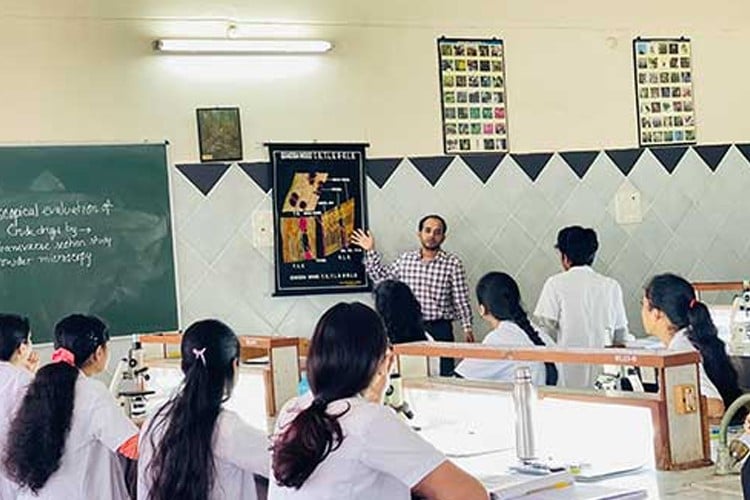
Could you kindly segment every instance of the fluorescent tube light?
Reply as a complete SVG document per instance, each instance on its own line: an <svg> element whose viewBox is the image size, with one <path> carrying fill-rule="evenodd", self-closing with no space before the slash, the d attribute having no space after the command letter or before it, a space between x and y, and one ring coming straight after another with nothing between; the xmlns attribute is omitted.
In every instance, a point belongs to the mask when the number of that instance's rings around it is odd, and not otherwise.
<svg viewBox="0 0 750 500"><path fill-rule="evenodd" d="M273 39L261 40L235 39L162 39L154 41L154 50L167 53L198 54L306 54L325 53L332 48L331 42L319 40L277 40Z"/></svg>

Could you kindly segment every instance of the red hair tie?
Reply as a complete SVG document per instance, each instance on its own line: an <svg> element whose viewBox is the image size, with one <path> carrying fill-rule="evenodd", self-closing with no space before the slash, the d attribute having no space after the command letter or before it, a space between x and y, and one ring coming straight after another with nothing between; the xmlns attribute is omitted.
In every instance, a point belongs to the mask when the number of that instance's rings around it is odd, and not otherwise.
<svg viewBox="0 0 750 500"><path fill-rule="evenodd" d="M58 363L60 362L69 364L71 366L75 367L75 357L73 353L65 348L62 347L55 350L52 355L52 363Z"/></svg>
<svg viewBox="0 0 750 500"><path fill-rule="evenodd" d="M689 303L689 309L693 309L697 304L698 303L696 299L694 298L692 298Z"/></svg>

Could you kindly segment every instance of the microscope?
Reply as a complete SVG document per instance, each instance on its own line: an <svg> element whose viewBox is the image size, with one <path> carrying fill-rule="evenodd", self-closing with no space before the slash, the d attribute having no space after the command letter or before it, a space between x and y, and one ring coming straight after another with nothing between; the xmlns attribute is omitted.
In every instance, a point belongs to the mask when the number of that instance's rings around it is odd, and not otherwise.
<svg viewBox="0 0 750 500"><path fill-rule="evenodd" d="M637 367L631 366L609 365L602 365L601 372L596 378L594 382L594 389L601 391L617 391L622 390L636 392L644 392L644 388L642 382L640 372ZM608 342L608 347L623 347L626 339L620 338L612 328L606 328L604 337Z"/></svg>
<svg viewBox="0 0 750 500"><path fill-rule="evenodd" d="M127 356L118 360L110 385L110 391L119 402L125 413L131 419L141 419L145 417L147 396L155 394L155 391L147 390L146 383L149 379L148 368L144 362L144 353L141 343L134 334Z"/></svg>
<svg viewBox="0 0 750 500"><path fill-rule="evenodd" d="M387 389L386 390L384 404L393 409L397 414L401 414L409 420L413 419L414 415L408 404L403 398L403 385L401 375L396 373L390 375L390 381Z"/></svg>
<svg viewBox="0 0 750 500"><path fill-rule="evenodd" d="M736 355L743 356L750 355L750 281L745 280L743 283L743 289L742 293L735 297L732 303L730 318L730 343L731 353Z"/></svg>
<svg viewBox="0 0 750 500"><path fill-rule="evenodd" d="M594 389L601 391L616 391L645 392L639 369L633 366L603 365L602 369L602 373L598 375L594 382Z"/></svg>

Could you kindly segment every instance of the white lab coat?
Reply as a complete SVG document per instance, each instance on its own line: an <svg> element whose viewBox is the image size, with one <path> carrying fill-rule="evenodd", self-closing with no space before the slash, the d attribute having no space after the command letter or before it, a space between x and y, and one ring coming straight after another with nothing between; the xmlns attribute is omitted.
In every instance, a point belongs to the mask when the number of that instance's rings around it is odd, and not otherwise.
<svg viewBox="0 0 750 500"><path fill-rule="evenodd" d="M557 345L561 347L578 347L601 348L611 343L614 330L627 329L627 323L621 287L616 280L598 273L588 266L575 266L568 270L548 278L544 285L534 312L534 317L555 321L558 325ZM571 388L591 388L596 370L590 365L582 365L560 364L558 385Z"/></svg>
<svg viewBox="0 0 750 500"><path fill-rule="evenodd" d="M32 374L26 370L15 366L7 362L0 362L0 392L1 396L0 401L0 450L4 451L7 441L9 428L16 411L26 392L27 387L32 379ZM17 495L17 486L5 476L4 472L0 468L0 500L14 500ZM0 457L5 455L1 452Z"/></svg>
<svg viewBox="0 0 750 500"><path fill-rule="evenodd" d="M491 380L514 383L516 369L521 366L528 366L531 371L533 384L538 386L546 384L546 375L545 366L543 362L465 359L454 369L458 374L467 379ZM521 328L511 321L502 321L496 329L487 334L483 340L482 345L488 345L510 347L534 347L533 343Z"/></svg>
<svg viewBox="0 0 750 500"><path fill-rule="evenodd" d="M210 493L208 499L213 500L233 499L242 500L255 500L257 496L254 475L269 477L270 456L268 451L269 443L266 434L245 423L235 412L223 408L217 419L213 439L213 446L216 471L213 488ZM143 426L144 432L140 435L138 474L138 499L147 499L152 486L149 467L153 454L151 439L153 434L154 445L159 446L166 424L159 426L154 433L151 429L151 418Z"/></svg>
<svg viewBox="0 0 750 500"><path fill-rule="evenodd" d="M320 463L299 490L278 486L273 478L270 482L269 500L409 500L414 486L446 460L445 456L415 432L391 409L381 404L376 404L359 397L353 397L330 403L327 411L332 414L350 409L338 419L345 437L340 446ZM281 412L276 427L277 433L290 423L298 413L311 404L313 396L309 393L287 403Z"/></svg>
<svg viewBox="0 0 750 500"><path fill-rule="evenodd" d="M69 433L65 445L59 468L49 479L38 495L34 495L28 490L23 490L18 498L26 500L87 500L91 499L104 500L125 500L129 498L126 488L123 467L117 452L118 448L138 433L137 427L129 420L103 383L81 373L76 382L73 414Z"/></svg>
<svg viewBox="0 0 750 500"><path fill-rule="evenodd" d="M701 394L706 397L722 400L722 398L716 386L712 383L705 370L701 362L699 365L699 379ZM698 351L688 339L686 329L682 329L675 333L667 347L667 350L674 351Z"/></svg>

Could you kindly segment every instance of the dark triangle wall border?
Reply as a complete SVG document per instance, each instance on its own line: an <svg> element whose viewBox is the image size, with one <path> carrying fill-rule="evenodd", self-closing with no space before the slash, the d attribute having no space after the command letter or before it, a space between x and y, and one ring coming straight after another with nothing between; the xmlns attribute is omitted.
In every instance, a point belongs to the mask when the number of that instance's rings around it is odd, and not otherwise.
<svg viewBox="0 0 750 500"><path fill-rule="evenodd" d="M395 171L399 164L402 162L403 158L380 158L376 159L367 159L365 168L366 174L381 190Z"/></svg>
<svg viewBox="0 0 750 500"><path fill-rule="evenodd" d="M506 155L504 153L500 154L465 154L459 155L464 162L483 184L485 184L497 169Z"/></svg>
<svg viewBox="0 0 750 500"><path fill-rule="evenodd" d="M685 154L688 148L687 146L677 146L675 147L669 147L651 148L650 151L669 174L672 174Z"/></svg>
<svg viewBox="0 0 750 500"><path fill-rule="evenodd" d="M368 159L365 166L366 174L381 190L406 158L409 160L425 179L433 186L438 183L450 164L455 160L456 156L431 156L427 157L397 157ZM647 148L670 175L674 172L687 151L688 147L692 147L710 171L716 171L730 148L734 145L743 157L750 163L750 143L655 147ZM624 176L628 176L646 148L625 148L619 149L557 152L579 179L583 179L601 153L605 153ZM204 195L208 195L230 167L230 163L189 163L174 165L177 170ZM486 184L509 154L460 154L460 158L482 183ZM531 181L535 182L555 153L533 153L519 154L511 153L510 155ZM264 161L238 163L239 168L261 189L267 194L272 188L271 164Z"/></svg>
<svg viewBox="0 0 750 500"><path fill-rule="evenodd" d="M735 146L745 159L749 162L750 162L750 144L735 144Z"/></svg>
<svg viewBox="0 0 750 500"><path fill-rule="evenodd" d="M433 157L409 157L409 159L416 168L432 186L435 186L455 157L451 156L437 156Z"/></svg>
<svg viewBox="0 0 750 500"><path fill-rule="evenodd" d="M578 177L580 179L582 179L588 171L593 163L599 155L601 151L573 151L571 152L563 152L559 154L565 162Z"/></svg>
<svg viewBox="0 0 750 500"><path fill-rule="evenodd" d="M711 170L715 172L728 150L730 146L729 144L724 144L720 145L711 145L695 146L693 147L696 152Z"/></svg>
<svg viewBox="0 0 750 500"><path fill-rule="evenodd" d="M627 176L633 168L635 164L641 156L644 150L643 148L626 148L628 149L605 150L605 152L619 170L621 171L624 176Z"/></svg>
<svg viewBox="0 0 750 500"><path fill-rule="evenodd" d="M179 164L174 166L204 195L208 195L213 188L228 170L230 165L225 163L201 163L199 164Z"/></svg>
<svg viewBox="0 0 750 500"><path fill-rule="evenodd" d="M251 178L260 189L267 193L272 189L272 182L271 167L269 162L251 162L247 163L243 162L238 164L242 171Z"/></svg>
<svg viewBox="0 0 750 500"><path fill-rule="evenodd" d="M551 158L554 153L539 153L517 154L511 154L511 156L528 177L530 178L532 182L536 180Z"/></svg>

